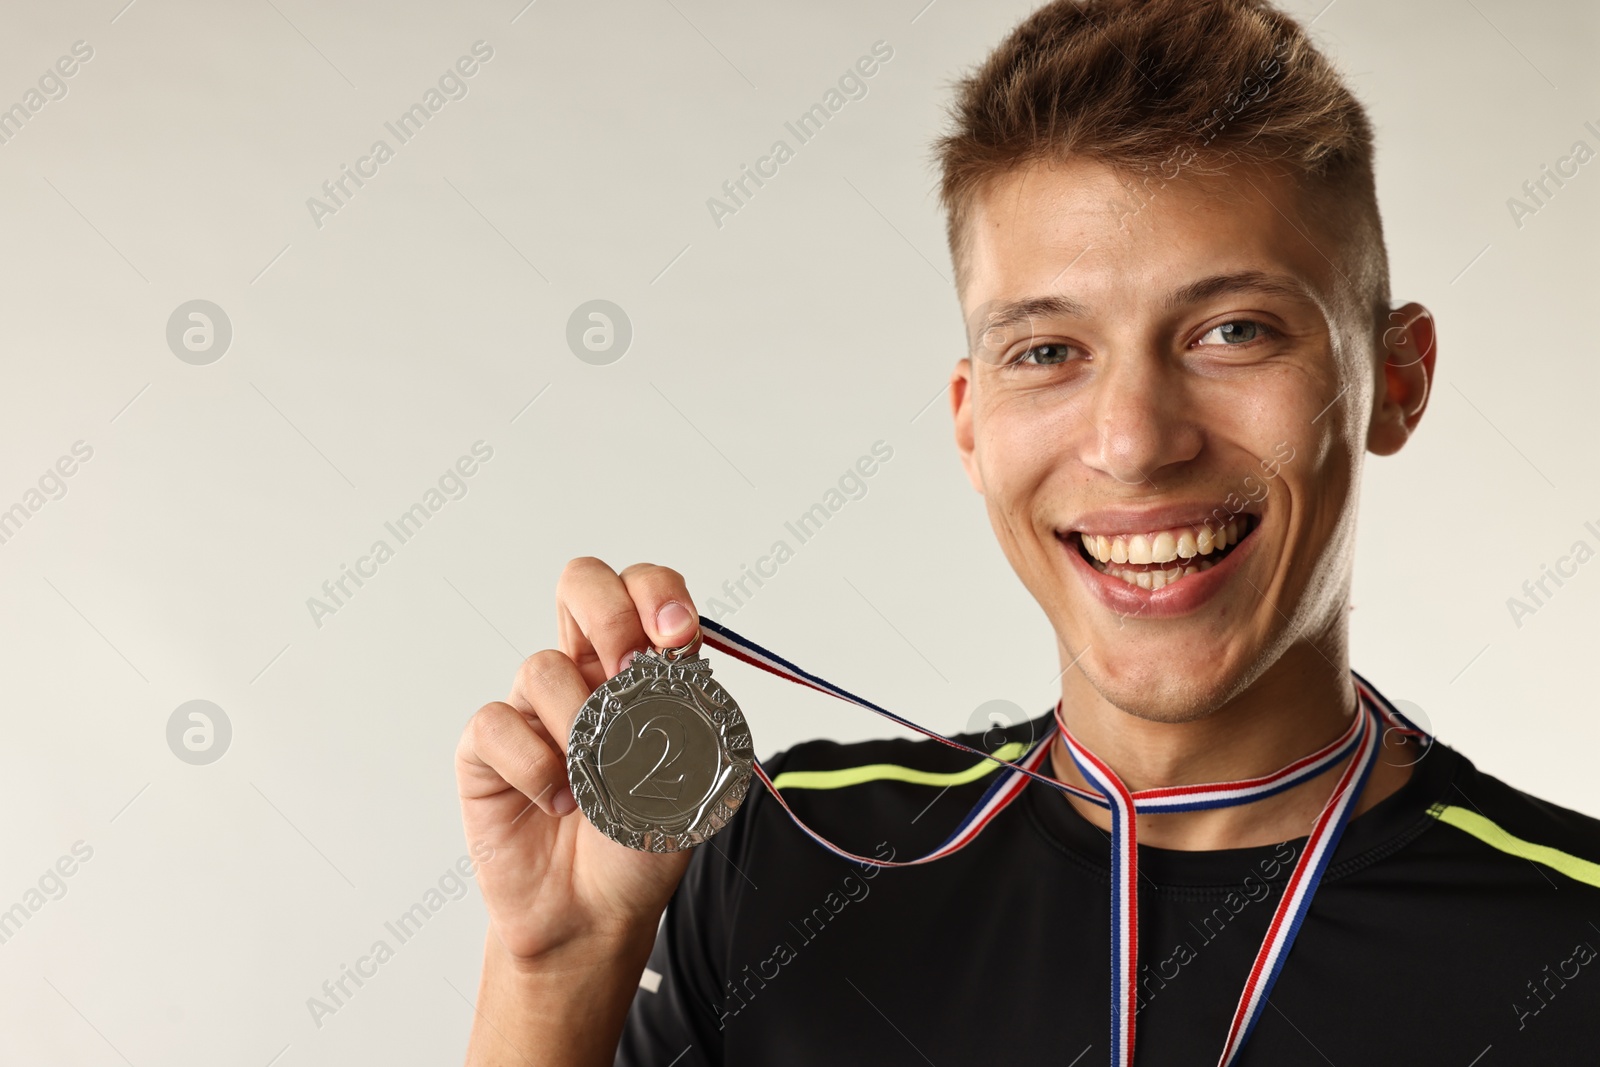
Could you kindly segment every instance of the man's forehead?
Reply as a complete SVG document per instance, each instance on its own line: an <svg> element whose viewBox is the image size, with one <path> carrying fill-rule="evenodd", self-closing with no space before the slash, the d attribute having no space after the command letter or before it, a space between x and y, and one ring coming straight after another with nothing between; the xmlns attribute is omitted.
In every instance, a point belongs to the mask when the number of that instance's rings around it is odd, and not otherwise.
<svg viewBox="0 0 1600 1067"><path fill-rule="evenodd" d="M1290 180L1258 170L1161 181L1087 161L1019 169L999 177L975 197L969 220L963 302L970 317L981 305L1027 297L1062 296L1086 312L1090 304L1123 295L1156 300L1169 309L1179 295L1197 296L1202 283L1220 276L1251 275L1301 289L1304 295L1323 304L1337 269L1298 214L1298 187Z"/></svg>

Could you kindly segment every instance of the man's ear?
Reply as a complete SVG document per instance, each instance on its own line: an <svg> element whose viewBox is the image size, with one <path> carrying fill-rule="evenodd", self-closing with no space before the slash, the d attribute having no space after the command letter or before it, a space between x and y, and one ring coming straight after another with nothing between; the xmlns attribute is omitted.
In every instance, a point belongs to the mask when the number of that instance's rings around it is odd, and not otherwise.
<svg viewBox="0 0 1600 1067"><path fill-rule="evenodd" d="M972 366L970 358L963 358L957 362L951 376L949 386L951 408L954 424L955 439L963 466L974 489L982 495L983 485L975 461L975 440L973 424L973 393Z"/></svg>
<svg viewBox="0 0 1600 1067"><path fill-rule="evenodd" d="M1412 301L1390 312L1388 326L1383 332L1380 344L1384 361L1377 384L1375 408L1368 435L1368 449L1376 455L1391 455L1398 451L1413 433L1425 410L1433 381L1437 347L1435 323L1431 311Z"/></svg>

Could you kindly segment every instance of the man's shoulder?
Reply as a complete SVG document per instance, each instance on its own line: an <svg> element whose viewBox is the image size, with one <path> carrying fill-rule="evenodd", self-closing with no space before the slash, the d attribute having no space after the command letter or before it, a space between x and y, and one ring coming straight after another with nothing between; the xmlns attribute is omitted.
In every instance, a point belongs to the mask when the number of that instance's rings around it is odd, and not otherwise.
<svg viewBox="0 0 1600 1067"><path fill-rule="evenodd" d="M1600 891L1600 819L1536 796L1476 767L1465 755L1455 753L1460 765L1447 787L1428 808L1429 816L1464 836L1455 841L1471 840L1467 847L1483 859L1516 864L1518 869L1527 870L1527 863L1558 873L1568 880Z"/></svg>
<svg viewBox="0 0 1600 1067"><path fill-rule="evenodd" d="M950 735L948 739L896 737L847 742L819 739L798 743L764 762L776 787L786 795L819 797L843 790L862 789L873 797L914 796L927 787L955 788L983 781L999 769L999 761L1014 761L1048 733L1051 714L1048 710L1034 719L992 724L984 729ZM973 753L972 748L987 754L988 758Z"/></svg>
<svg viewBox="0 0 1600 1067"><path fill-rule="evenodd" d="M764 763L794 787L819 788L832 785L878 783L918 783L928 775L948 775L971 767L982 759L970 752L930 737L890 737L847 742L819 738L802 742L782 751ZM995 760L1012 760L1047 732L1051 715L1048 710L1036 718L950 735L948 739L989 754Z"/></svg>
<svg viewBox="0 0 1600 1067"><path fill-rule="evenodd" d="M897 841L930 849L941 841L953 824L988 789L1005 762L1015 761L1048 733L1050 710L1033 719L950 735L951 739L990 755L986 758L931 738L890 737L843 743L824 739L803 741L763 761L763 766L793 816L840 847L867 856L891 828ZM791 817L756 783L748 803L750 820L791 823Z"/></svg>

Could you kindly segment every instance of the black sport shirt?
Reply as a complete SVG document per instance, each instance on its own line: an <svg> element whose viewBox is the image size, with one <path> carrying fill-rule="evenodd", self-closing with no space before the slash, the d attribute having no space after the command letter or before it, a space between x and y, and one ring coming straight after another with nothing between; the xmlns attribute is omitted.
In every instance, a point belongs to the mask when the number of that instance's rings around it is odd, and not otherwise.
<svg viewBox="0 0 1600 1067"><path fill-rule="evenodd" d="M835 856L804 835L757 782L730 826L697 852L667 910L616 1055L619 1067L1052 1064L1100 1067L1110 1062L1109 838L1056 791L1035 781L965 848L931 864L895 869L864 867ZM1600 822L1509 787L1436 740L1401 789L1349 822L1260 1019L1237 1061L1238 1067L1600 1065ZM1194 852L1139 846L1139 991L1135 1063L1163 1067L1215 1067L1246 977L1305 837L1273 846ZM937 847L990 783L999 766L928 740L891 739L844 745L821 740L801 744L764 763L787 800L813 828L852 853L888 859L915 857ZM1049 726L1048 717L961 739L1009 760Z"/></svg>

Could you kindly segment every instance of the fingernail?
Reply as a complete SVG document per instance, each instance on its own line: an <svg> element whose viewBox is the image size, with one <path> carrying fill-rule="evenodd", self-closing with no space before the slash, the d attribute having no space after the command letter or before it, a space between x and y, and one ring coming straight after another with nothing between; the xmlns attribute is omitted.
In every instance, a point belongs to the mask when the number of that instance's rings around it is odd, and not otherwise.
<svg viewBox="0 0 1600 1067"><path fill-rule="evenodd" d="M680 634L691 626L693 618L682 604L672 601L660 608L656 614L656 623L663 637Z"/></svg>
<svg viewBox="0 0 1600 1067"><path fill-rule="evenodd" d="M569 787L563 787L552 796L551 804L553 811L559 816L565 816L576 808L575 798Z"/></svg>
<svg viewBox="0 0 1600 1067"><path fill-rule="evenodd" d="M619 662L619 671L627 669L630 666L637 654L637 650L630 650L623 655Z"/></svg>

